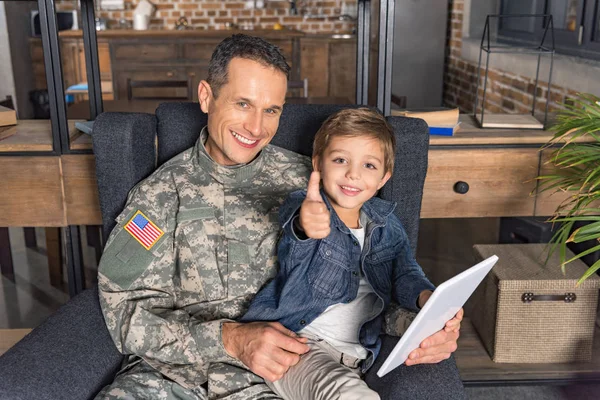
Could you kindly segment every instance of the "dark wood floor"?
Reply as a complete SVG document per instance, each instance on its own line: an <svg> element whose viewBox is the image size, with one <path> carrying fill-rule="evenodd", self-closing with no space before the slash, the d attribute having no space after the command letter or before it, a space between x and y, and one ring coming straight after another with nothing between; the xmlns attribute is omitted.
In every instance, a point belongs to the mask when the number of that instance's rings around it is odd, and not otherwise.
<svg viewBox="0 0 600 400"><path fill-rule="evenodd" d="M455 354L456 361L464 384L469 385L527 384L563 384L579 382L591 382L600 383L600 328L596 328L592 358L591 362L530 364L520 363L497 363L493 362L468 318L466 318L462 326L459 341L459 347Z"/></svg>

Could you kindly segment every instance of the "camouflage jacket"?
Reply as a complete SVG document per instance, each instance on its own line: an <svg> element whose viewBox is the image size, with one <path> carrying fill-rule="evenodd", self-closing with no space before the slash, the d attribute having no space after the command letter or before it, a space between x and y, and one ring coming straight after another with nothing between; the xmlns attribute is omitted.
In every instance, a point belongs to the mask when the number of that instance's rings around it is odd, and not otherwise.
<svg viewBox="0 0 600 400"><path fill-rule="evenodd" d="M117 219L117 225L109 237L99 268L100 303L109 331L118 349L124 354L131 354L141 358L165 376L190 389L206 383L209 364L222 362L237 365L241 364L226 353L221 340L222 322L240 317L246 310L250 301L265 282L276 274L276 244L279 232L278 209L290 192L306 186L311 167L308 158L274 146L266 146L257 158L248 165L229 167L219 166L208 156L203 144L205 130L196 145L167 162L130 192L126 206Z"/></svg>

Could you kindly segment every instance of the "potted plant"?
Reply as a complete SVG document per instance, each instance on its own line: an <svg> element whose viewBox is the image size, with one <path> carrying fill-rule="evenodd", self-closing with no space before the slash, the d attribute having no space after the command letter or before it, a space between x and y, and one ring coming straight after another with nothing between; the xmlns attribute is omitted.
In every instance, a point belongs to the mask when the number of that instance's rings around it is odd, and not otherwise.
<svg viewBox="0 0 600 400"><path fill-rule="evenodd" d="M556 132L553 137L543 148L559 145L553 152L549 162L555 166L555 174L538 176L540 191L550 191L567 193L568 197L558 206L551 221L560 224L551 241L550 255L558 249L560 256L562 272L567 264L600 249L600 210L599 206L600 194L600 98L590 94L581 94L570 104L564 104L565 109L558 112L556 124L551 129ZM568 243L579 243L590 240L595 241L594 246L566 260L566 248ZM578 283L582 282L600 269L600 260L589 267ZM576 140L585 136L593 140L584 142ZM581 222L586 225L577 227Z"/></svg>

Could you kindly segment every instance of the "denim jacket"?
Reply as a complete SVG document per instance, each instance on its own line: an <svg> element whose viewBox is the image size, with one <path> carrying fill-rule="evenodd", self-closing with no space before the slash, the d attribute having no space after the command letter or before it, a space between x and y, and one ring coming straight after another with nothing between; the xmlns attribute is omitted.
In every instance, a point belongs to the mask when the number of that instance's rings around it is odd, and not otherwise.
<svg viewBox="0 0 600 400"><path fill-rule="evenodd" d="M294 230L294 219L298 217L299 209L306 196L306 190L293 192L282 206L279 213L283 234L278 246L279 271L276 277L262 288L252 302L242 321L278 321L292 331L298 331L308 325L328 307L335 304L352 302L357 296L361 270L380 300L375 303L379 308L365 318L359 332L359 341L370 353L362 367L365 372L377 357L381 344L379 337L383 319L383 312L393 300L406 309L418 311L417 300L421 291L434 288L412 255L407 235L399 220L393 213L396 204L375 197L364 203L360 213L366 216L365 239L362 252L359 244L348 228L339 218L322 192L322 196L330 212L331 217L330 234L324 239L299 239Z"/></svg>

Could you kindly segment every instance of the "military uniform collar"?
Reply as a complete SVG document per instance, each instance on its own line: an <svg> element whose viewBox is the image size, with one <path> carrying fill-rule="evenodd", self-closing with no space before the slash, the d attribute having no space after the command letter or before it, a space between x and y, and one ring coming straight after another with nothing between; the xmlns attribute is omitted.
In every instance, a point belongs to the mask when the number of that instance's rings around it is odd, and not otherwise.
<svg viewBox="0 0 600 400"><path fill-rule="evenodd" d="M195 146L195 151L197 163L197 167L209 173L213 179L222 184L234 184L238 186L245 184L252 184L253 179L262 169L269 147L268 145L262 150L254 160L247 164L241 164L233 166L224 166L215 162L208 153L205 147L205 143L208 136L208 130L206 125L202 130Z"/></svg>

